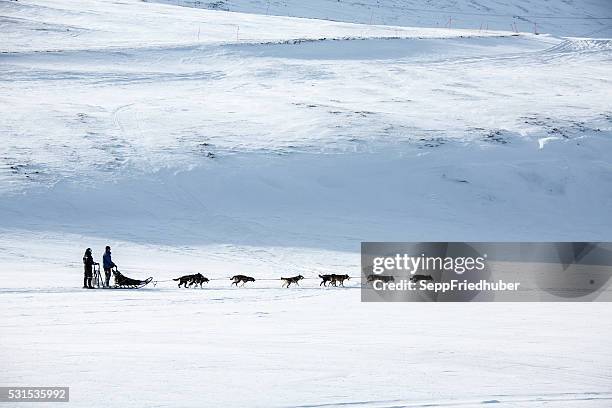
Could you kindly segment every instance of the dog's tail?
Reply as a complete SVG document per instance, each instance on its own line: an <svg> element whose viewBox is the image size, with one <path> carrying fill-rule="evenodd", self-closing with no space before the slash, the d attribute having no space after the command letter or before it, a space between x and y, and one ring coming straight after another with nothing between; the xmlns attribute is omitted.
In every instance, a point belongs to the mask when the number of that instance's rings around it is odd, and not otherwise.
<svg viewBox="0 0 612 408"><path fill-rule="evenodd" d="M320 273L319 276L318 274L319 278L323 279L323 277Z"/></svg>
<svg viewBox="0 0 612 408"><path fill-rule="evenodd" d="M235 276L234 276L229 279L232 280L233 280L237 277Z"/></svg>
<svg viewBox="0 0 612 408"><path fill-rule="evenodd" d="M180 279L181 278L178 278L174 279L171 280L175 281L179 281Z"/></svg>

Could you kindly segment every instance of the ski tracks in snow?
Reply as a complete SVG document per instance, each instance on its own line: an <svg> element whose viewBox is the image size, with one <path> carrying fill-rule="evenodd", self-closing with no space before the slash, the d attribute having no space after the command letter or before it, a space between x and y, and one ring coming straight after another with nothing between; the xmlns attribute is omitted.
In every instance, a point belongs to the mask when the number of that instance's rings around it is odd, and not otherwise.
<svg viewBox="0 0 612 408"><path fill-rule="evenodd" d="M292 408L360 408L426 408L446 407L469 408L513 408L522 407L529 408L548 407L557 402L556 406L573 407L575 402L579 407L608 407L612 398L612 393L606 392L577 392L575 393L559 393L524 395L492 395L482 396L466 399L451 399L418 401L400 400L381 400L328 403L307 404L295 406Z"/></svg>

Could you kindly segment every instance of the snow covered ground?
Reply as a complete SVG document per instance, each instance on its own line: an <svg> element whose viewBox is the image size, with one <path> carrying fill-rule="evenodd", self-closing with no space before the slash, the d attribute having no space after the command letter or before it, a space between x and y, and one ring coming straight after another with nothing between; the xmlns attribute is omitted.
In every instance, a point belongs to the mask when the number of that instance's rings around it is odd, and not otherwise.
<svg viewBox="0 0 612 408"><path fill-rule="evenodd" d="M483 1L475 0L341 0L311 0L307 1L293 0L145 0L147 1L199 8L269 15L293 16L358 23L423 27L483 28L548 33L563 36L592 37L609 38L612 34L612 6L608 0L584 0L580 1L546 0Z"/></svg>
<svg viewBox="0 0 612 408"><path fill-rule="evenodd" d="M612 104L612 39L559 37L602 28L600 20L551 25L551 36L506 31L480 30L474 19L464 30L376 25L413 23L406 15L382 1L386 19L363 25L363 5L341 2L347 17L313 15L292 4L290 14L274 11L285 3L273 2L266 14L247 7L258 2L231 2L246 14L136 1L0 1L0 135L0 360L3 366L0 385L69 385L74 406L476 406L497 401L499 407L606 407L612 403L612 360L606 346L612 332L607 304L478 304L432 305L360 304L358 279L343 289L321 289L316 279L306 279L302 289L280 289L279 276L342 273L358 276L360 241L492 240L609 241L612 228ZM97 261L105 244L111 244L115 261L128 276L163 281L140 291L82 291L82 251L91 246ZM203 290L178 290L171 278L199 271L214 280ZM605 16L605 1L582 5L558 4L565 14ZM526 14L555 13L554 3L514 1ZM230 289L228 277L240 272L260 279L244 289ZM261 15L288 14L347 21L340 22Z"/></svg>
<svg viewBox="0 0 612 408"><path fill-rule="evenodd" d="M583 304L485 304L464 304L451 306L443 304L360 304L358 288L321 291L317 288L290 290L261 286L255 289L176 290L168 288L133 292L84 292L80 289L50 288L36 292L4 292L2 312L2 383L71 385L69 406L151 407L251 406L272 407L301 406L410 407L482 407L490 403L497 407L609 407L612 397L610 389L609 306L603 303Z"/></svg>

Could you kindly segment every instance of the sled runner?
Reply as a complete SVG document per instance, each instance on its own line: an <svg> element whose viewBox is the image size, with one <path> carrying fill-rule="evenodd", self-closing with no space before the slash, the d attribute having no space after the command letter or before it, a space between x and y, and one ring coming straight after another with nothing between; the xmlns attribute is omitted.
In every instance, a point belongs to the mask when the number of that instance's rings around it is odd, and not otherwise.
<svg viewBox="0 0 612 408"><path fill-rule="evenodd" d="M114 288L119 289L136 289L141 288L145 286L154 279L150 277L144 280L140 280L134 279L127 277L120 273L120 271L116 267L113 269L113 273L115 280L115 284Z"/></svg>
<svg viewBox="0 0 612 408"><path fill-rule="evenodd" d="M94 287L99 288L103 288L104 286L104 281L101 275L100 270L100 265L98 264L94 264L93 267L93 277L92 282Z"/></svg>

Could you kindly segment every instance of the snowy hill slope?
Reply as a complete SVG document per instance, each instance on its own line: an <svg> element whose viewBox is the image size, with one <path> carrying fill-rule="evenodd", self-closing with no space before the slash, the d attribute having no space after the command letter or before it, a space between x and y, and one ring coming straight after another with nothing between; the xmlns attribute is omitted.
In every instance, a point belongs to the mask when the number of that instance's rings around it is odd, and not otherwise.
<svg viewBox="0 0 612 408"><path fill-rule="evenodd" d="M13 25L0 66L4 130L9 142L0 147L3 226L12 228L59 229L73 232L88 228L82 220L108 218L105 208L117 208L114 236L118 239L153 240L150 229L139 230L153 221L175 231L164 242L183 239L194 243L310 246L349 249L362 239L408 239L418 235L441 240L437 218L464 220L440 231L457 228L455 237L523 239L535 225L539 237L604 239L611 224L607 209L612 189L606 174L609 165L611 41L605 40L565 40L533 35L508 36L498 32L392 28L210 11L138 2L83 1L77 9L72 2L25 2L2 4L5 15L43 26L55 22L89 34L73 37L70 31L56 33L41 42L30 25ZM248 42L224 41L218 30L238 18ZM386 203L358 192L383 182L394 194ZM203 20L200 42L195 42L188 22ZM578 232L574 224L556 222L565 217L581 218L584 229ZM376 38L305 41L296 39L355 36ZM408 38L382 39L390 29ZM77 198L84 193L99 197L92 203ZM413 219L427 213L429 222L415 224ZM135 183L151 184L144 192L134 188ZM137 10L139 25L127 25ZM501 220L497 216L502 207L510 216ZM376 219L369 227L356 219ZM169 196L173 199L153 200L150 195ZM64 207L67 200L80 218ZM494 231L486 227L491 221L499 225ZM296 235L277 234L294 228ZM329 229L318 222L330 218ZM137 222L127 231L120 225ZM186 194L174 191L178 182Z"/></svg>
<svg viewBox="0 0 612 408"><path fill-rule="evenodd" d="M418 28L364 25L282 17L272 17L249 14L189 9L169 5L144 3L136 0L117 2L87 0L80 2L78 10L74 10L74 2L66 0L51 1L47 0L33 1L26 0L17 2L7 1L0 3L0 26L4 35L0 51L9 52L109 48L143 47L193 45L223 42L275 42L296 39L398 37L444 38L474 35L483 36L508 35L509 27L500 32L484 30L452 30L441 28Z"/></svg>
<svg viewBox="0 0 612 408"><path fill-rule="evenodd" d="M524 32L537 32L563 36L610 38L612 34L612 3L606 0L569 1L557 0L542 1L538 0L490 1L456 0L439 0L435 1L421 0L313 0L307 1L289 0L147 0L183 6L270 15L291 16L369 24L393 25L419 27L487 28L494 30L516 30Z"/></svg>

